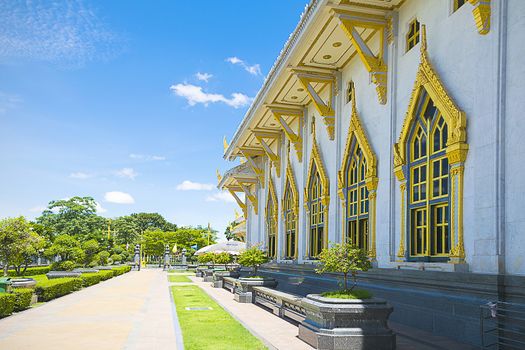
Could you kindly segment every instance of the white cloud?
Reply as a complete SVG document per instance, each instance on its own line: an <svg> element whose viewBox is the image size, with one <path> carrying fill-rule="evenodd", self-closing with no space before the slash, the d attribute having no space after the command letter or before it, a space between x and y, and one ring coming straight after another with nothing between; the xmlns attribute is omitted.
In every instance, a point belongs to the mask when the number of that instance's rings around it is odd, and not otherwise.
<svg viewBox="0 0 525 350"><path fill-rule="evenodd" d="M236 202L232 195L229 192L225 191L221 191L223 192L218 192L211 195L206 198L206 201L209 202L221 201L230 203L234 203Z"/></svg>
<svg viewBox="0 0 525 350"><path fill-rule="evenodd" d="M181 183L181 184L177 185L176 189L178 190L187 191L194 190L198 191L203 190L208 191L213 190L216 186L212 184L201 183L189 181L190 180L186 180Z"/></svg>
<svg viewBox="0 0 525 350"><path fill-rule="evenodd" d="M129 194L124 192L116 191L105 192L104 198L106 202L120 204L131 204L135 203L134 198Z"/></svg>
<svg viewBox="0 0 525 350"><path fill-rule="evenodd" d="M206 83L214 76L211 74L207 73L203 73L197 72L195 75L196 78L201 81L205 81Z"/></svg>
<svg viewBox="0 0 525 350"><path fill-rule="evenodd" d="M161 161L166 160L166 156L152 155L138 154L132 153L128 155L130 156L129 157L133 159L151 161L149 160L156 161Z"/></svg>
<svg viewBox="0 0 525 350"><path fill-rule="evenodd" d="M226 59L226 61L232 64L241 66L248 72L253 75L262 75L261 69L259 64L250 65L246 63L246 62L239 58L234 56L235 57L230 57Z"/></svg>
<svg viewBox="0 0 525 350"><path fill-rule="evenodd" d="M207 106L211 103L221 102L235 108L240 108L249 105L253 99L241 93L233 93L231 98L227 98L221 94L217 94L207 93L202 90L202 87L184 83L170 86L170 90L178 96L185 98L190 106L193 106L200 103Z"/></svg>
<svg viewBox="0 0 525 350"><path fill-rule="evenodd" d="M114 172L116 176L123 178L128 178L134 180L135 178L138 174L133 168L124 168Z"/></svg>
<svg viewBox="0 0 525 350"><path fill-rule="evenodd" d="M39 213L40 213L47 209L47 207L45 206L36 206L34 207L29 209L30 212Z"/></svg>
<svg viewBox="0 0 525 350"><path fill-rule="evenodd" d="M100 203L96 202L96 212L100 214L103 213L107 212L107 211L105 208L104 209Z"/></svg>
<svg viewBox="0 0 525 350"><path fill-rule="evenodd" d="M81 172L74 172L69 175L70 178L79 179L87 179L93 177L94 175L89 173Z"/></svg>
<svg viewBox="0 0 525 350"><path fill-rule="evenodd" d="M116 55L118 43L116 35L110 31L98 17L93 9L84 4L82 0L70 1L54 1L36 0L34 1L0 1L0 12L2 16L0 23L0 59L14 60L25 59L81 65L89 61L97 59L107 59Z"/></svg>
<svg viewBox="0 0 525 350"><path fill-rule="evenodd" d="M9 111L16 108L22 101L20 97L16 95L10 94L0 91L0 115L6 114Z"/></svg>

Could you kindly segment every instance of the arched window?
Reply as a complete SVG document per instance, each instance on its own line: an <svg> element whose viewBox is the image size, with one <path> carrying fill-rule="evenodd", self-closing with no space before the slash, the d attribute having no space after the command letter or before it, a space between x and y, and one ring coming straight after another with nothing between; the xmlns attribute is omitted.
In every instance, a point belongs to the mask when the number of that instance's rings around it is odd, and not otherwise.
<svg viewBox="0 0 525 350"><path fill-rule="evenodd" d="M371 259L376 258L376 234L375 230L376 202L376 192L378 184L377 171L377 159L369 142L357 112L355 90L352 94L352 113L342 163L338 175L338 194L342 201L343 213L343 226L344 240L353 244L366 251Z"/></svg>
<svg viewBox="0 0 525 350"><path fill-rule="evenodd" d="M273 259L277 258L277 205L275 193L272 180L270 178L268 189L268 196L266 206L266 226L267 238L268 256Z"/></svg>
<svg viewBox="0 0 525 350"><path fill-rule="evenodd" d="M285 233L285 259L295 259L296 257L297 237L296 232L297 220L295 212L295 207L294 194L290 182L287 181L284 197L284 211Z"/></svg>
<svg viewBox="0 0 525 350"><path fill-rule="evenodd" d="M314 164L311 180L310 178L309 197L310 220L309 241L309 254L311 258L316 258L323 248L324 244L324 206L321 198L323 190L319 172Z"/></svg>
<svg viewBox="0 0 525 350"><path fill-rule="evenodd" d="M308 168L307 182L304 191L304 201L307 212L308 230L307 244L308 257L312 259L316 259L319 253L328 246L327 227L328 223L329 193L329 180L324 167L318 145L316 141L315 132L314 128L311 155Z"/></svg>
<svg viewBox="0 0 525 350"><path fill-rule="evenodd" d="M418 20L414 19L409 23L409 27L408 31L406 35L406 51L408 51L418 44L420 39L420 24Z"/></svg>
<svg viewBox="0 0 525 350"><path fill-rule="evenodd" d="M449 261L453 263L465 263L465 255L463 221L463 192L464 172L469 146L467 142L467 121L465 113L460 110L448 93L428 58L425 26L421 25L421 33L420 62L408 108L398 142L393 147L394 173L400 183L400 231L398 257L411 260L436 261Z"/></svg>
<svg viewBox="0 0 525 350"><path fill-rule="evenodd" d="M445 256L449 253L451 248L449 222L449 200L450 169L446 152L448 129L447 123L428 95L424 93L421 97L421 102L419 112L413 124L411 136L409 140L410 144L406 148L409 153L407 157L409 161L409 201L410 253L411 257L426 256Z"/></svg>
<svg viewBox="0 0 525 350"><path fill-rule="evenodd" d="M350 160L347 164L346 173L346 237L347 241L367 251L369 250L368 241L369 243L369 193L365 181L367 164L364 156L359 146L354 142Z"/></svg>

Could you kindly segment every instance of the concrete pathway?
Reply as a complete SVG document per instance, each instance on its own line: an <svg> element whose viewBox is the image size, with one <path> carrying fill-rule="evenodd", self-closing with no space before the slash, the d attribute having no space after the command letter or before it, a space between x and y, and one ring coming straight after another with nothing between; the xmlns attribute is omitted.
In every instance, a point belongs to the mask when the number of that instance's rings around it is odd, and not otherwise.
<svg viewBox="0 0 525 350"><path fill-rule="evenodd" d="M239 303L233 300L233 295L225 289L211 287L210 282L202 282L202 279L192 276L192 280L235 318L246 328L265 343L270 349L291 350L309 350L314 348L297 338L298 328L294 325L253 304Z"/></svg>
<svg viewBox="0 0 525 350"><path fill-rule="evenodd" d="M177 342L175 327L178 326L165 272L158 269L144 269L138 273L134 271L60 298L54 300L43 305L0 320L0 349L27 350L33 349L46 350L61 350L92 349L99 350L128 349L132 350L147 349L163 350L168 349L177 349L177 344L182 344Z"/></svg>

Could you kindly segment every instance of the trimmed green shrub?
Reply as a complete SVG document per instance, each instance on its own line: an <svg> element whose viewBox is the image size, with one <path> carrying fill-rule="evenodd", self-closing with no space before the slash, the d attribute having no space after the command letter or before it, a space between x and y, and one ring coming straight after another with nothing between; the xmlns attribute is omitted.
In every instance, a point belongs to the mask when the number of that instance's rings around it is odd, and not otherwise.
<svg viewBox="0 0 525 350"><path fill-rule="evenodd" d="M56 262L51 265L51 269L55 271L70 271L76 268L76 264L72 261L62 261L60 262Z"/></svg>
<svg viewBox="0 0 525 350"><path fill-rule="evenodd" d="M50 266L44 266L40 267L30 267L26 269L27 270L20 275L22 276L30 276L44 274L48 273L51 269L50 270ZM17 277L16 270L9 270L8 272L8 276L13 277Z"/></svg>
<svg viewBox="0 0 525 350"><path fill-rule="evenodd" d="M97 284L101 281L101 277L100 273L84 273L79 276L79 277L82 281L82 287L86 287L91 286Z"/></svg>
<svg viewBox="0 0 525 350"><path fill-rule="evenodd" d="M0 318L2 318L11 315L14 310L16 300L16 296L14 294L10 293L0 293Z"/></svg>
<svg viewBox="0 0 525 350"><path fill-rule="evenodd" d="M40 282L36 285L35 291L39 297L39 301L48 301L67 294L80 289L82 287L83 281L81 278L59 278Z"/></svg>
<svg viewBox="0 0 525 350"><path fill-rule="evenodd" d="M33 289L29 288L14 288L12 294L15 295L16 299L15 300L14 311L18 312L26 309L29 308L33 294Z"/></svg>
<svg viewBox="0 0 525 350"><path fill-rule="evenodd" d="M101 270L97 273L100 275L101 279L101 281L104 281L109 279L113 277L114 277L114 271L112 270Z"/></svg>
<svg viewBox="0 0 525 350"><path fill-rule="evenodd" d="M112 269L114 276L115 276L121 275L128 272L131 270L131 266L127 265L122 265L124 266L115 267Z"/></svg>

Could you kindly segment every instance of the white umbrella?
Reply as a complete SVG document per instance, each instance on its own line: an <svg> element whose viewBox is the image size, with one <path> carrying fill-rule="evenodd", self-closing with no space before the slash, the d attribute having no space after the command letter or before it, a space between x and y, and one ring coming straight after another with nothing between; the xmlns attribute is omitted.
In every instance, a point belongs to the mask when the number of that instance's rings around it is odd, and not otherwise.
<svg viewBox="0 0 525 350"><path fill-rule="evenodd" d="M233 255L239 255L241 251L246 249L246 243L237 241L225 241L227 242L222 242L207 246L202 248L195 252L195 255L199 255L210 252L213 253L217 253L226 252Z"/></svg>

